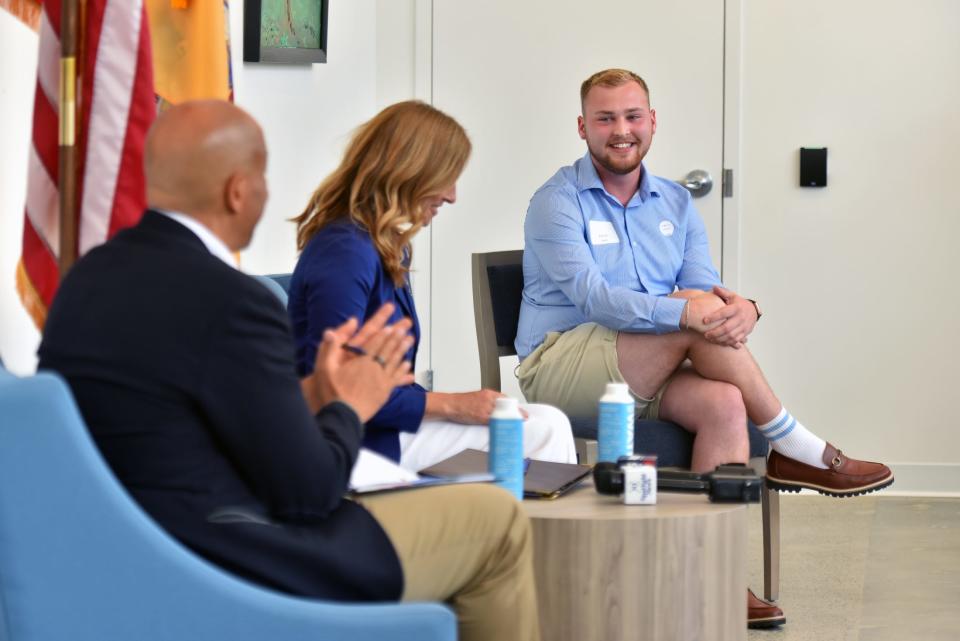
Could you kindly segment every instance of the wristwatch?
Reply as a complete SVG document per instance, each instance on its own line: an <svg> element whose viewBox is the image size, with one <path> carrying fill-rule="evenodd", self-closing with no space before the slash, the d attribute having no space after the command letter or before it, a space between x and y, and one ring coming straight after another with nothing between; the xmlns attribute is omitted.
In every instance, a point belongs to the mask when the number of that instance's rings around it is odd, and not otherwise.
<svg viewBox="0 0 960 641"><path fill-rule="evenodd" d="M756 300L752 299L746 299L748 300L754 305L757 315L757 322L761 318L762 314L761 308L760 307Z"/></svg>

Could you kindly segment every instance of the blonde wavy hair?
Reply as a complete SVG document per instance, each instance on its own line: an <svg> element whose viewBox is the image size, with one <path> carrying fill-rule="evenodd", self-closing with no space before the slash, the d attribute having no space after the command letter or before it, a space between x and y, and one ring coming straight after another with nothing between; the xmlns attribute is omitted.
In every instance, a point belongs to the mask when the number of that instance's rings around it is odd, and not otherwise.
<svg viewBox="0 0 960 641"><path fill-rule="evenodd" d="M300 215L291 220L297 224L297 245L301 252L318 231L334 221L349 219L368 232L385 268L398 287L405 283L412 253L410 240L423 227L425 213L422 209L424 200L438 195L456 182L470 155L471 145L465 131L454 119L433 107L419 101L406 101L389 106L355 131L339 167L321 183Z"/></svg>

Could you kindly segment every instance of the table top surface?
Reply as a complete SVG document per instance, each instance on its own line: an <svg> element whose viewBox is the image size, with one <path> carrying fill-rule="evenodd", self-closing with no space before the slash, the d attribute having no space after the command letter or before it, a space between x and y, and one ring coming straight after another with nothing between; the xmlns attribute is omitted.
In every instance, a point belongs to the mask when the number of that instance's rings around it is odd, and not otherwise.
<svg viewBox="0 0 960 641"><path fill-rule="evenodd" d="M525 499L522 503L529 517L533 519L600 520L628 520L677 518L725 513L740 510L746 510L745 503L711 503L706 494L695 494L672 492L658 492L658 503L654 505L623 505L622 497L601 495L594 490L592 479L588 477L577 487L556 499L550 500Z"/></svg>

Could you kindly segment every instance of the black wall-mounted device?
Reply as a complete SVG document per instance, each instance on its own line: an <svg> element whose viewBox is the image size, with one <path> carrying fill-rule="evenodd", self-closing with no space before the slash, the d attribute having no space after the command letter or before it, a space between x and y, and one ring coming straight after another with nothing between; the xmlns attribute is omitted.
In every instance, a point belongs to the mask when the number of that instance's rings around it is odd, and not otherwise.
<svg viewBox="0 0 960 641"><path fill-rule="evenodd" d="M823 187L827 186L827 148L800 148L800 174L799 183L801 187Z"/></svg>

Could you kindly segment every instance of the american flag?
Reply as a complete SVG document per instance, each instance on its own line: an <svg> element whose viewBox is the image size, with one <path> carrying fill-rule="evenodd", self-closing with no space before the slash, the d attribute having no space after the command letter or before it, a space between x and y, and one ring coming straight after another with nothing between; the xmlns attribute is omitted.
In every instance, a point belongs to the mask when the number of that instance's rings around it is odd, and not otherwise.
<svg viewBox="0 0 960 641"><path fill-rule="evenodd" d="M121 229L138 222L145 205L142 153L145 135L156 114L149 32L143 0L86 0L80 22L82 47L78 61L77 99L78 103L76 142L78 146L78 256L101 243ZM58 186L58 122L60 87L60 0L44 1L39 26L39 51L22 252L17 269L17 287L25 306L38 326L42 327L59 281L58 258L60 252Z"/></svg>

